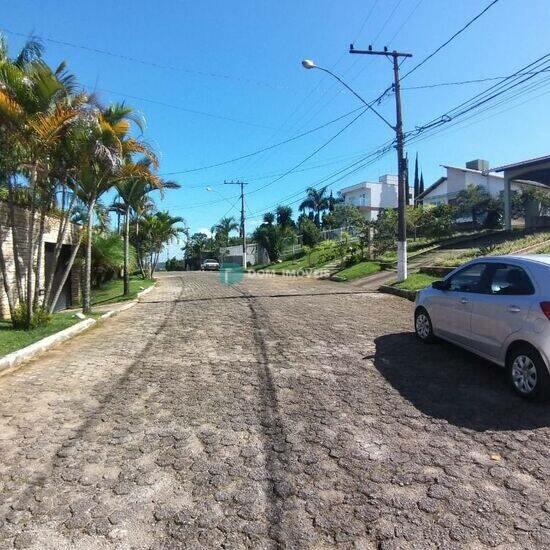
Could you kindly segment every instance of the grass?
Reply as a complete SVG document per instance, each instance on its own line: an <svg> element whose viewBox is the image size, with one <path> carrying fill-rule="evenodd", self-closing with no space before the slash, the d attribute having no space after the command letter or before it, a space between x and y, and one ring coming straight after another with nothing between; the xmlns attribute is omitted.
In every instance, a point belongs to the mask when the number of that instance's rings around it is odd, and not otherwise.
<svg viewBox="0 0 550 550"><path fill-rule="evenodd" d="M313 269L323 267L326 262L319 251L314 250L308 255L303 255L277 263L261 265L253 267L257 271L261 270L265 271L280 272L286 271L291 272L300 270ZM330 262L338 262L338 258Z"/></svg>
<svg viewBox="0 0 550 550"><path fill-rule="evenodd" d="M345 279L345 281L349 281L360 278L368 276L380 271L381 268L379 263L370 261L362 261L344 269L337 272L336 275L341 278Z"/></svg>
<svg viewBox="0 0 550 550"><path fill-rule="evenodd" d="M454 267L478 257L489 255L504 255L513 253L527 247L532 246L550 239L550 231L545 231L529 234L525 234L523 231L517 230L515 235L510 238L486 247L475 247L461 253L451 253L444 256L439 259L436 264L442 266ZM548 250L548 245L536 252L541 252L545 249Z"/></svg>
<svg viewBox="0 0 550 550"><path fill-rule="evenodd" d="M154 284L154 280L148 279L143 279L138 276L132 276L130 279L130 292L129 296L123 296L123 281L120 279L110 281L98 288L92 290L91 305L95 306L135 299L138 292Z"/></svg>
<svg viewBox="0 0 550 550"><path fill-rule="evenodd" d="M68 313L57 313L52 315L51 321L46 325L27 331L26 330L14 329L9 321L0 321L0 357L11 353L67 328L79 322L79 319Z"/></svg>
<svg viewBox="0 0 550 550"><path fill-rule="evenodd" d="M440 277L433 276L422 273L415 273L410 275L405 281L399 283L395 283L391 286L393 286L400 289L413 291L422 289L426 287L436 280L440 280Z"/></svg>

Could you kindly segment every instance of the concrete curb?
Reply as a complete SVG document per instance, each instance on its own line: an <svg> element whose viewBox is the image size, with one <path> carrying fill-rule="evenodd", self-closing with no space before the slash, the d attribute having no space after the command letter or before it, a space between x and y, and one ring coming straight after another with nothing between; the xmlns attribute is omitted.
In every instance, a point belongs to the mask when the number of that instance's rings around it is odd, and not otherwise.
<svg viewBox="0 0 550 550"><path fill-rule="evenodd" d="M40 340L26 347L11 353L0 359L0 376L4 375L12 371L17 367L56 345L74 337L97 323L96 319L88 318L74 325L54 334Z"/></svg>
<svg viewBox="0 0 550 550"><path fill-rule="evenodd" d="M417 291L406 290L387 285L381 285L379 288L379 292L390 294L400 297L405 298L411 301L415 301L416 297Z"/></svg>
<svg viewBox="0 0 550 550"><path fill-rule="evenodd" d="M137 299L128 302L117 308L107 312L96 319L88 318L65 329L42 339L26 347L0 358L0 377L14 371L18 367L53 347L62 343L78 335L92 327L133 307L138 303L140 297L152 291L156 285L156 281L154 284L137 294Z"/></svg>

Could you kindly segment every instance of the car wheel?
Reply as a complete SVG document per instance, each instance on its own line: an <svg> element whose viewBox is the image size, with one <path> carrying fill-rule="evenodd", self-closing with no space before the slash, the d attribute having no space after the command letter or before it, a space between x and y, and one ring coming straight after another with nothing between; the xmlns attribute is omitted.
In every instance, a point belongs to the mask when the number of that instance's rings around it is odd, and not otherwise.
<svg viewBox="0 0 550 550"><path fill-rule="evenodd" d="M433 332L432 322L428 313L424 308L418 308L415 313L415 332L417 337L422 341L428 343L432 342L435 338Z"/></svg>
<svg viewBox="0 0 550 550"><path fill-rule="evenodd" d="M508 355L507 364L508 376L513 389L519 395L524 398L532 400L542 400L547 399L550 394L550 376L542 358L535 348L527 345L517 347Z"/></svg>

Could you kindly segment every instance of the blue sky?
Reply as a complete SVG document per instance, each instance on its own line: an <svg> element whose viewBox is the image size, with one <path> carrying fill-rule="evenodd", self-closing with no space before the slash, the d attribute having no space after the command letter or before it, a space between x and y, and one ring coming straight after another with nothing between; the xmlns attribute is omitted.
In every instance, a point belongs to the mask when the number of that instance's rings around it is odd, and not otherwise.
<svg viewBox="0 0 550 550"><path fill-rule="evenodd" d="M170 174L224 161L268 146L335 118L360 105L352 95L320 71L305 71L299 61L308 57L337 73L368 100L376 97L392 80L391 65L382 57L351 55L346 52L351 41L359 48L389 46L415 55L401 66L403 73L430 53L487 4L489 0L311 0L203 1L161 0L154 2L96 0L93 5L65 0L3 0L0 24L1 29L77 44L90 50L45 41L47 59L52 65L65 59L85 87L96 90L103 102L123 100L143 113L147 121L145 137L161 154L161 173ZM186 218L192 232L211 227L222 215L240 215L235 186L224 186L222 181L239 178L249 181L247 207L250 229L259 222L266 208L299 200L299 191L324 179L391 138L391 130L372 114L365 115L301 167L306 169L273 182L280 175L304 159L345 125L349 118L288 144L251 158L216 168L168 176L182 183L182 189L168 193L159 207ZM423 89L405 89L413 86L507 75L548 52L550 13L547 0L500 0L480 20L403 82L404 127L408 130L437 116L490 85L485 83ZM441 164L461 165L473 158L487 158L493 166L548 153L549 108L546 87L408 147L410 159L418 152L427 186L442 174ZM395 171L396 161L394 152L331 186L333 190ZM394 120L393 98L378 107L387 118ZM22 45L24 37L6 33L14 51ZM94 52L93 48L112 52L112 56Z"/></svg>

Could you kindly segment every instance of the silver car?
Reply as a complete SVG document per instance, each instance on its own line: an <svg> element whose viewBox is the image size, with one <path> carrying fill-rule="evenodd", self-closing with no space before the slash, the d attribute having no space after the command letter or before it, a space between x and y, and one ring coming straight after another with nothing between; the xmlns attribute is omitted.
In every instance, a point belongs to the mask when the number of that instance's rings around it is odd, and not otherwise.
<svg viewBox="0 0 550 550"><path fill-rule="evenodd" d="M456 269L443 280L435 282L429 287L418 292L415 308L415 333L423 341L428 342L438 337L460 346L507 369L509 380L514 390L522 397L533 399L550 398L550 255L511 255L479 258Z"/></svg>

